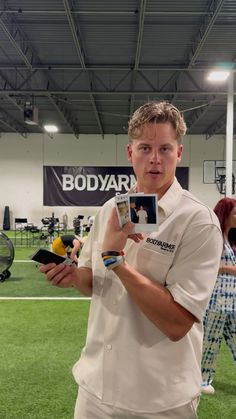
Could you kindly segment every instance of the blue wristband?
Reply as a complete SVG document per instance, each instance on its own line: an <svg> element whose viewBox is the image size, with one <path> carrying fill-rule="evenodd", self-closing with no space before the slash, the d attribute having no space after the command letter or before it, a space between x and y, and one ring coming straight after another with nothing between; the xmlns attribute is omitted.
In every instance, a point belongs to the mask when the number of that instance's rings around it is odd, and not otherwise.
<svg viewBox="0 0 236 419"><path fill-rule="evenodd" d="M111 270L120 265L124 263L125 261L125 259L123 255L116 256L110 255L112 256L103 256L103 254L102 253L103 262L105 267L109 270Z"/></svg>

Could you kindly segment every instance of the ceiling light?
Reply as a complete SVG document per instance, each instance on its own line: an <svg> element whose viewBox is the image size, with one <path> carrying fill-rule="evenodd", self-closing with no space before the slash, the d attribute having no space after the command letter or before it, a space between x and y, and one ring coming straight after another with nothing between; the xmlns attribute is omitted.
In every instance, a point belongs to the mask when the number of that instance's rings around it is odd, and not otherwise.
<svg viewBox="0 0 236 419"><path fill-rule="evenodd" d="M224 70L225 71L221 70L217 71L214 71L210 72L207 78L210 81L225 81L228 77L230 75L230 71Z"/></svg>
<svg viewBox="0 0 236 419"><path fill-rule="evenodd" d="M57 133L58 131L58 127L54 125L44 125L44 128L46 132L53 133Z"/></svg>

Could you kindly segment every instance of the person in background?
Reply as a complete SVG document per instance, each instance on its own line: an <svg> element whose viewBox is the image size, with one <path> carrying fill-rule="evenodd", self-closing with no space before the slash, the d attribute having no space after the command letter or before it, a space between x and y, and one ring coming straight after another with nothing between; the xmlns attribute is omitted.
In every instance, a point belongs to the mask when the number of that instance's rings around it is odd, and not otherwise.
<svg viewBox="0 0 236 419"><path fill-rule="evenodd" d="M123 201L121 202L117 202L117 207L120 217L121 224L123 225L129 221L129 212L128 201L123 202Z"/></svg>
<svg viewBox="0 0 236 419"><path fill-rule="evenodd" d="M133 233L134 225L131 221L120 227L114 198L106 202L96 215L93 226L80 254L78 268L64 265L49 264L39 267L49 282L60 287L75 287L91 299L86 343L79 360L73 367L74 377L79 386L79 390L73 419L108 419L112 418L127 419L195 419L197 406L201 389L201 354L203 334L202 319L217 276L222 246L222 236L218 220L214 212L190 193L182 189L175 176L176 166L181 160L183 148L182 139L187 127L179 110L168 102L149 102L136 110L130 120L128 129L129 141L127 148L127 157L133 167L137 182L129 193L157 194L159 229L143 235Z"/></svg>
<svg viewBox="0 0 236 419"><path fill-rule="evenodd" d="M233 357L236 362L236 240L235 234L236 222L236 200L227 197L220 200L215 207L214 210L219 219L224 242L220 266L216 283L212 293L204 319L204 338L202 364L202 392L208 394L214 394L216 389L211 385L215 375L217 359L222 341L224 339Z"/></svg>
<svg viewBox="0 0 236 419"><path fill-rule="evenodd" d="M75 235L61 235L63 236L59 236L53 240L52 245L52 251L57 254L66 257L70 257L73 261L78 262L79 251L80 251L83 245L83 239Z"/></svg>
<svg viewBox="0 0 236 419"><path fill-rule="evenodd" d="M139 219L138 220L136 205L135 201L131 200L130 203L130 213L131 221L134 223L138 223Z"/></svg>
<svg viewBox="0 0 236 419"><path fill-rule="evenodd" d="M146 209L145 211L143 206L140 206L139 210L137 211L138 221L138 222L142 224L146 224L148 219L148 215Z"/></svg>

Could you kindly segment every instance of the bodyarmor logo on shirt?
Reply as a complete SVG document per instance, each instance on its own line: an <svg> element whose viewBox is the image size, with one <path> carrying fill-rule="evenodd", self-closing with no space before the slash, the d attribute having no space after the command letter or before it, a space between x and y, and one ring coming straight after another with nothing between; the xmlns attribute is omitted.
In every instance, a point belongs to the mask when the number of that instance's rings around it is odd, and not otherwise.
<svg viewBox="0 0 236 419"><path fill-rule="evenodd" d="M173 253L175 249L176 245L175 244L171 244L163 241L151 238L148 237L146 241L148 243L150 243L156 245L162 249L160 250L162 250Z"/></svg>

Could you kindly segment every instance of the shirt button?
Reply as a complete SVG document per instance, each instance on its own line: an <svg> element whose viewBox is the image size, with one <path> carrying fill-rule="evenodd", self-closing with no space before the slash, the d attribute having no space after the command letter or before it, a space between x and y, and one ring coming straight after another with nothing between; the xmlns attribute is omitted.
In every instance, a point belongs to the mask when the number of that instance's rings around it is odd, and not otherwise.
<svg viewBox="0 0 236 419"><path fill-rule="evenodd" d="M111 350L112 349L112 345L111 344L107 344L106 346L107 350Z"/></svg>

